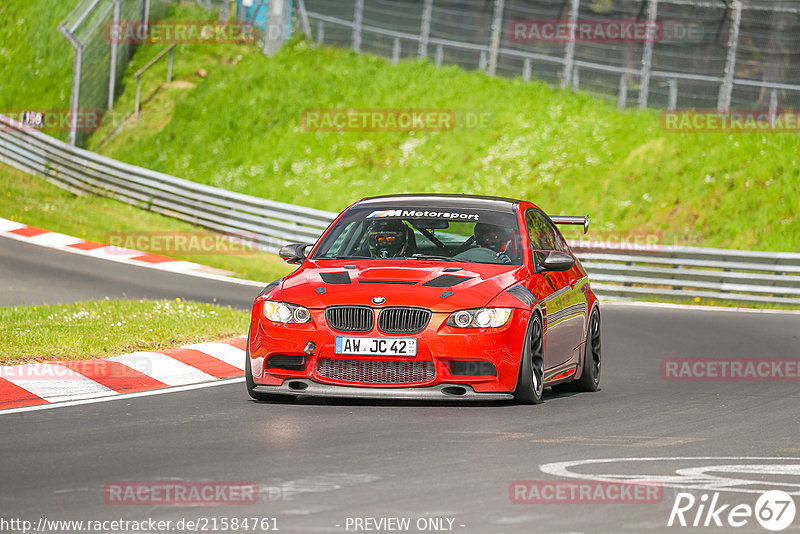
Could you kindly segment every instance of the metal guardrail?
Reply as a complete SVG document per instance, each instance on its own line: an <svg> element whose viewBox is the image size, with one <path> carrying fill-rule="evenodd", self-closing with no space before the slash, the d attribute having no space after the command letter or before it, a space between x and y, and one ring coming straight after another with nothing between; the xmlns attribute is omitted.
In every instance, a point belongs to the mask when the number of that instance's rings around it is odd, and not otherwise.
<svg viewBox="0 0 800 534"><path fill-rule="evenodd" d="M56 185L78 194L91 193L114 198L133 205L192 223L223 233L239 235L245 234L256 239L262 249L276 253L285 242L314 242L337 214L329 212L282 203L212 187L121 162L69 145L42 133L34 131L0 114L0 161L28 173L41 176Z"/></svg>
<svg viewBox="0 0 800 534"><path fill-rule="evenodd" d="M224 233L251 235L265 251L275 252L284 244L290 242L314 242L335 217L335 213L278 202L212 187L117 161L67 144L37 131L33 131L0 114L0 161L25 172L44 177L53 184L78 194L89 193L115 198L127 203ZM643 250L600 249L589 242L570 243L590 275L593 289L601 296L615 296L631 298L654 297L699 297L709 299L786 304L800 304L800 254L653 245Z"/></svg>

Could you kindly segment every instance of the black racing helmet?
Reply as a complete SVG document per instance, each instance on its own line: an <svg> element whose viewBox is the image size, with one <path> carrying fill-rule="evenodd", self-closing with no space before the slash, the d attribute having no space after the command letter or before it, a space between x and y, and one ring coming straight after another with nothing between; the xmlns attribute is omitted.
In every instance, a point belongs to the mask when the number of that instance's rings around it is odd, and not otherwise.
<svg viewBox="0 0 800 534"><path fill-rule="evenodd" d="M408 227L400 220L380 220L372 223L368 233L368 244L370 252L373 257L398 257L403 255L406 249L406 245L408 240Z"/></svg>
<svg viewBox="0 0 800 534"><path fill-rule="evenodd" d="M474 228L475 243L479 246L492 249L499 252L502 247L510 238L510 229L505 227L484 223L477 223Z"/></svg>

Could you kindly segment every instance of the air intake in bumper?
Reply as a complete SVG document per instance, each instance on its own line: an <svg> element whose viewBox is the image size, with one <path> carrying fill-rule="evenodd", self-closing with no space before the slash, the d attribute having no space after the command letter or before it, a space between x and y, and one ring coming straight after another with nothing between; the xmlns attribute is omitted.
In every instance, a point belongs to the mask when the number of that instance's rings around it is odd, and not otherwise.
<svg viewBox="0 0 800 534"><path fill-rule="evenodd" d="M359 360L343 360L322 358L318 361L317 373L322 377L345 382L392 384L421 383L435 379L435 368L433 362L423 362Z"/></svg>

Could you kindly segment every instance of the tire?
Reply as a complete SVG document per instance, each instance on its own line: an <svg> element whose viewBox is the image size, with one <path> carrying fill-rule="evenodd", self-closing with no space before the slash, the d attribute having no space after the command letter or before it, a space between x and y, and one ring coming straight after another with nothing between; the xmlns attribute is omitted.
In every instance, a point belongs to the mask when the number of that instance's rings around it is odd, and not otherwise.
<svg viewBox="0 0 800 534"><path fill-rule="evenodd" d="M593 392L598 390L599 386L601 367L601 339L600 316L599 311L595 308L590 317L588 326L587 333L581 378L572 383L576 391Z"/></svg>
<svg viewBox="0 0 800 534"><path fill-rule="evenodd" d="M542 320L538 314L533 314L528 327L521 360L517 385L514 395L515 400L521 404L538 404L542 402L543 384L543 364L544 346Z"/></svg>
<svg viewBox="0 0 800 534"><path fill-rule="evenodd" d="M249 347L249 342L250 336L248 332L246 351L245 379L247 392L250 397L255 400L265 402L290 402L295 400L297 396L287 395L279 395L254 391L256 385L253 379L251 367L251 361Z"/></svg>

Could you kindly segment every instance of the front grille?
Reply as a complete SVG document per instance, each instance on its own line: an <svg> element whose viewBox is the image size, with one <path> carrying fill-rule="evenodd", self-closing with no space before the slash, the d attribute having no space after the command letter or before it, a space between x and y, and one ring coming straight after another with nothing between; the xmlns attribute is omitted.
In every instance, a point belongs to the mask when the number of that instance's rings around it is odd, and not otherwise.
<svg viewBox="0 0 800 534"><path fill-rule="evenodd" d="M317 371L320 376L331 379L348 382L375 383L391 384L398 383L418 383L430 381L435 378L434 362L379 361L361 360L339 360L323 358L319 360Z"/></svg>
<svg viewBox="0 0 800 534"><path fill-rule="evenodd" d="M379 330L385 333L396 333L405 334L416 333L424 330L431 318L431 311L426 309L402 307L392 307L383 309L380 313L378 321L378 326Z"/></svg>
<svg viewBox="0 0 800 534"><path fill-rule="evenodd" d="M335 306L326 309L326 319L329 326L336 330L344 332L368 332L373 328L374 320L374 313L372 309L368 307L358 306Z"/></svg>

